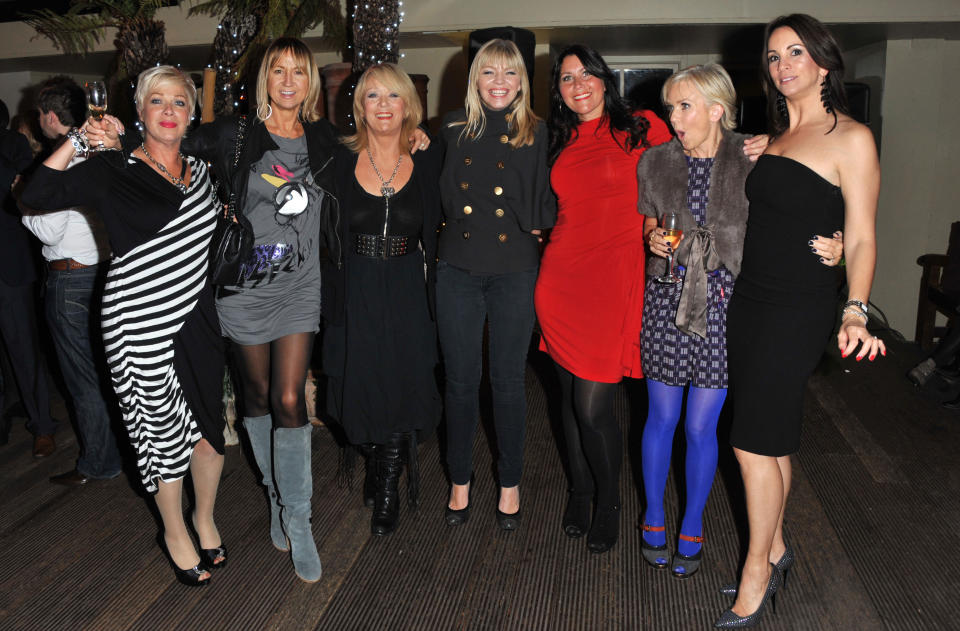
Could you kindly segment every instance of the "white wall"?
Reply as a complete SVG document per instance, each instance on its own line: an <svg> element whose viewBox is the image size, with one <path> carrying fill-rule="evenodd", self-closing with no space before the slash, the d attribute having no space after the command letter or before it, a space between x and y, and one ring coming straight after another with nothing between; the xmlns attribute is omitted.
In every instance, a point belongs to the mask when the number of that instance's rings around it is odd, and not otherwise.
<svg viewBox="0 0 960 631"><path fill-rule="evenodd" d="M883 171L878 218L879 257L872 299L887 315L891 325L910 339L914 339L917 296L921 271L915 260L924 253L946 253L950 222L960 220L960 202L956 193L960 175L957 145L960 138L960 118L956 114L960 96L960 84L955 80L960 74L960 41L922 39L918 40L892 40L887 42L884 81L881 167Z"/></svg>

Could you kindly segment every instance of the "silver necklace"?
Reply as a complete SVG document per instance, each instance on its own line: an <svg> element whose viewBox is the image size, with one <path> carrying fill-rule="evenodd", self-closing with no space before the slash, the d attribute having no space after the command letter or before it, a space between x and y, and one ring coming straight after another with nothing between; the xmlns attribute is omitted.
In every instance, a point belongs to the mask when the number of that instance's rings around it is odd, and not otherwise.
<svg viewBox="0 0 960 631"><path fill-rule="evenodd" d="M388 198L396 193L395 189L390 185L396 176L402 161L402 153L398 158L397 162L389 179L385 181L376 164L368 147L366 150L370 163L381 184L381 188L380 189L381 195Z"/></svg>
<svg viewBox="0 0 960 631"><path fill-rule="evenodd" d="M178 177L169 172L167 168L161 163L154 159L150 153L146 149L144 144L142 143L140 148L143 153L153 165L155 165L163 174L169 178L182 194L186 194L187 188L182 177ZM185 159L182 153L178 152L178 156L182 163Z"/></svg>

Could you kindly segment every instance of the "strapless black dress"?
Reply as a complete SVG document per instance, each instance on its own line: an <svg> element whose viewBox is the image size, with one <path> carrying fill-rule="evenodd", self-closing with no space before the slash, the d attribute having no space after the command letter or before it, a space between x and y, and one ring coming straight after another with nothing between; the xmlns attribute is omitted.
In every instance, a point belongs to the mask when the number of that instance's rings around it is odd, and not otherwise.
<svg viewBox="0 0 960 631"><path fill-rule="evenodd" d="M781 456L796 452L799 446L803 395L807 381L819 361L835 325L839 270L822 265L807 243L815 235L829 235L843 226L844 206L841 190L801 163L783 156L763 155L747 179L746 191L750 204L742 264L729 307L727 325L729 374L734 413L730 442L736 448L761 455Z"/></svg>

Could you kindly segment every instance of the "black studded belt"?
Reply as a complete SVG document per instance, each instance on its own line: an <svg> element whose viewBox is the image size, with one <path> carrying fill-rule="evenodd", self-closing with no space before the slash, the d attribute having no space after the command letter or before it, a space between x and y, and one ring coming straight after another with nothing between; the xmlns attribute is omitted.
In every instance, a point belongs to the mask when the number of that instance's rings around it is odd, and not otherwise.
<svg viewBox="0 0 960 631"><path fill-rule="evenodd" d="M362 256L374 258L386 258L403 256L417 249L409 247L413 239L407 236L391 235L386 236L367 234L354 234L355 254Z"/></svg>

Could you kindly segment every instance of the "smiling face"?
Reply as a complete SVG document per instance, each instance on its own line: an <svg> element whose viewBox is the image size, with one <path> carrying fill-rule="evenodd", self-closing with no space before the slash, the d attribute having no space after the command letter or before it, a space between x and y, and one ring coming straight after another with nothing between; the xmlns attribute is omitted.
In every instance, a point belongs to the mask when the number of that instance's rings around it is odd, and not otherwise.
<svg viewBox="0 0 960 631"><path fill-rule="evenodd" d="M477 82L477 88L483 102L490 108L496 111L500 111L512 104L521 90L521 79L517 70L499 65L484 65L479 70Z"/></svg>
<svg viewBox="0 0 960 631"><path fill-rule="evenodd" d="M277 58L267 74L267 92L269 96L271 107L283 110L299 110L307 95L309 88L309 80L306 68L299 65L290 52L286 52Z"/></svg>
<svg viewBox="0 0 960 631"><path fill-rule="evenodd" d="M363 119L370 133L377 135L388 135L399 134L406 116L406 108L404 100L398 92L390 89L375 78L371 78L366 83L363 95Z"/></svg>
<svg viewBox="0 0 960 631"><path fill-rule="evenodd" d="M767 45L767 66L770 77L776 88L786 97L794 98L807 94L811 89L819 93L820 86L829 71L818 66L797 34L792 28L784 26L776 29L771 33Z"/></svg>
<svg viewBox="0 0 960 631"><path fill-rule="evenodd" d="M723 114L723 107L718 103L708 104L704 96L696 86L689 81L677 81L669 86L665 103L670 114L669 120L686 154L695 157L714 157L721 137L721 121Z"/></svg>
<svg viewBox="0 0 960 631"><path fill-rule="evenodd" d="M587 121L600 117L604 112L604 104L605 86L603 81L585 69L580 59L574 55L568 55L561 64L558 88L566 106L576 113L581 121Z"/></svg>
<svg viewBox="0 0 960 631"><path fill-rule="evenodd" d="M191 114L190 103L183 85L178 82L171 82L167 81L156 84L143 100L143 105L139 112L140 119L143 123L146 136L153 140L167 144L174 143L179 143L185 133L189 123Z"/></svg>

